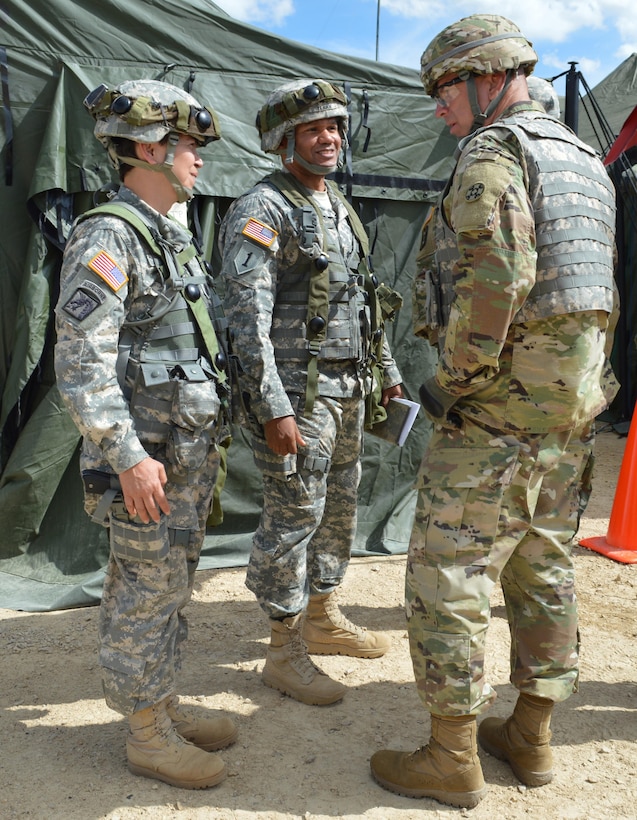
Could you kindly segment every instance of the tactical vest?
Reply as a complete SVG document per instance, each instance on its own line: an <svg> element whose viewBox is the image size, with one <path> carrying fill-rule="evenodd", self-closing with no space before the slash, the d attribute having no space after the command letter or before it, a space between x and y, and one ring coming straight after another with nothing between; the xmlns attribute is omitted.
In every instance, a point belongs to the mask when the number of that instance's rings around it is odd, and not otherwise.
<svg viewBox="0 0 637 820"><path fill-rule="evenodd" d="M78 217L78 221L97 215L113 215L129 223L144 240L154 254L163 259L167 273L163 280L163 290L145 316L128 316L121 329L118 343L117 378L125 397L133 404L136 385L140 383L147 387L164 384L177 379L193 382L216 380L219 398L227 411L227 324L221 303L193 243L178 252L136 208L123 202L111 202L102 204Z"/></svg>
<svg viewBox="0 0 637 820"><path fill-rule="evenodd" d="M470 136L467 141L486 130L508 131L514 135L521 150L525 170L527 192L534 209L538 261L536 283L512 323L517 324L570 312L602 310L611 314L613 305L612 235L615 217L613 187L602 165L598 162L594 151L553 118L540 115L533 118L514 116L481 129ZM442 202L449 190L449 183L439 202L440 208L435 228L436 262L439 278L437 298L442 328L448 324L450 306L453 299L453 270L458 258L455 234L444 218Z"/></svg>
<svg viewBox="0 0 637 820"><path fill-rule="evenodd" d="M293 270L287 272L279 283L271 333L277 360L308 362L308 381L306 391L306 413L310 410L317 387L318 360L350 360L362 367L370 367L381 360L383 343L383 304L376 291L376 284L370 273L368 263L368 240L356 214L331 181L326 181L333 196L343 203L350 217L350 224L359 248L349 261L345 259L339 245L332 240L332 232L326 231L322 213L290 174L275 171L265 182L275 187L293 207L292 220L300 227L299 240L300 257Z"/></svg>

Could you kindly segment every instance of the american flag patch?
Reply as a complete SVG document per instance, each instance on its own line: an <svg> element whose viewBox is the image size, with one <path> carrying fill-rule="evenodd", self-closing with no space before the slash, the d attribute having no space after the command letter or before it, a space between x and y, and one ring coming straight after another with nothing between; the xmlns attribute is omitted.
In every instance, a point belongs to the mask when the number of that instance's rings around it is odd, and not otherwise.
<svg viewBox="0 0 637 820"><path fill-rule="evenodd" d="M102 250L88 262L88 267L104 280L114 291L118 291L128 280L127 275L123 272L109 255Z"/></svg>
<svg viewBox="0 0 637 820"><path fill-rule="evenodd" d="M274 242L278 234L274 229L254 218L250 218L242 230L242 234L269 248Z"/></svg>

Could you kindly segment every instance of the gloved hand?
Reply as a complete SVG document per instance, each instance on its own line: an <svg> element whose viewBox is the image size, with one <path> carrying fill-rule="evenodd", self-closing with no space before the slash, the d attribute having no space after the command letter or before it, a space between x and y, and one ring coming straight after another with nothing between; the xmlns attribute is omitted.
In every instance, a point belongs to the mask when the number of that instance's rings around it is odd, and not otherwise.
<svg viewBox="0 0 637 820"><path fill-rule="evenodd" d="M428 416L434 420L438 421L444 418L449 410L456 403L456 398L442 389L438 384L435 377L430 377L419 389L419 394L420 400Z"/></svg>

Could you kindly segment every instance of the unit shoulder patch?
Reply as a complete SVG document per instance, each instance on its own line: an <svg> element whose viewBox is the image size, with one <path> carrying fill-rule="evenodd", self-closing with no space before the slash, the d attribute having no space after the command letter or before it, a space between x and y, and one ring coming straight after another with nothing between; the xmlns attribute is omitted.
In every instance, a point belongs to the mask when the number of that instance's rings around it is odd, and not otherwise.
<svg viewBox="0 0 637 820"><path fill-rule="evenodd" d="M98 307L105 301L107 295L98 285L85 279L63 306L64 311L76 320L81 322L85 319Z"/></svg>
<svg viewBox="0 0 637 820"><path fill-rule="evenodd" d="M467 190L465 194L465 199L469 202L478 200L483 194L485 190L485 186L483 182L478 182L471 185Z"/></svg>
<svg viewBox="0 0 637 820"><path fill-rule="evenodd" d="M241 233L247 237L257 242L265 247L270 248L278 236L278 232L274 229L256 218L250 217L243 228Z"/></svg>
<svg viewBox="0 0 637 820"><path fill-rule="evenodd" d="M243 239L235 254L233 262L236 273L241 276L251 272L263 266L268 256L264 248L255 247L253 243Z"/></svg>
<svg viewBox="0 0 637 820"><path fill-rule="evenodd" d="M98 275L113 291L117 292L128 280L128 276L105 250L100 250L87 264L88 268Z"/></svg>

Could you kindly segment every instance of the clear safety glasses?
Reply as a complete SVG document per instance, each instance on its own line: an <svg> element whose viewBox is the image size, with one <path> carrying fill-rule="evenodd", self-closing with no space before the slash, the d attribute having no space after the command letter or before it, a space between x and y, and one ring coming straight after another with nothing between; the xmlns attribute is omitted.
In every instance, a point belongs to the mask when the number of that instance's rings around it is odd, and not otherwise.
<svg viewBox="0 0 637 820"><path fill-rule="evenodd" d="M436 86L434 92L431 96L438 107L447 108L451 103L459 95L460 91L457 85L466 81L468 76L460 76Z"/></svg>

